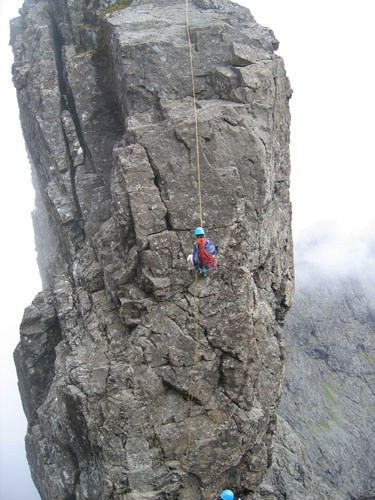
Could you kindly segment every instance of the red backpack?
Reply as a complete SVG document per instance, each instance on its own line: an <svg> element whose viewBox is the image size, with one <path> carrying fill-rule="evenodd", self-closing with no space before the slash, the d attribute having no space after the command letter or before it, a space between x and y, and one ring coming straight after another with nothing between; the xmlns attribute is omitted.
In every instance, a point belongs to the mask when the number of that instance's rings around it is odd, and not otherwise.
<svg viewBox="0 0 375 500"><path fill-rule="evenodd" d="M197 241L197 245L199 250L198 256L200 261L203 265L205 267L209 269L213 266L214 266L216 270L217 265L215 257L213 255L206 251L205 247L206 243L207 240L203 238L199 238Z"/></svg>

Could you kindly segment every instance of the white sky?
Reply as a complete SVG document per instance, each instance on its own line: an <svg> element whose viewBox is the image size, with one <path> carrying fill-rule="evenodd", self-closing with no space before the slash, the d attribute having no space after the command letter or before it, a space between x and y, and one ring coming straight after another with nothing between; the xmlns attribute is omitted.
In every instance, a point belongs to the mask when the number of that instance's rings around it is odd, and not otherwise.
<svg viewBox="0 0 375 500"><path fill-rule="evenodd" d="M0 500L36 500L40 498L31 481L24 450L24 436L26 432L26 423L20 402L12 354L19 337L18 328L22 318L24 308L30 304L33 298L40 289L39 279L35 259L33 234L30 215L33 205L34 196L32 190L30 173L19 123L15 91L11 82L12 52L8 46L9 36L8 19L18 16L18 9L23 3L18 0L0 0L0 54L1 80L0 147L2 162L2 177L0 187L0 210L2 242L0 246L1 278L2 284L0 302L1 311L0 356Z"/></svg>
<svg viewBox="0 0 375 500"><path fill-rule="evenodd" d="M294 93L291 101L292 123L291 157L292 161L291 194L293 206L293 229L296 242L313 231L318 235L321 230L325 235L324 243L331 262L362 235L374 237L374 197L375 175L373 151L375 106L373 49L375 6L374 0L237 0L249 8L258 22L272 28L280 42L278 53L283 57ZM33 500L39 498L30 482L24 454L23 442L26 426L19 400L12 357L12 353L18 341L18 328L25 307L29 305L40 287L36 266L30 213L33 206L33 195L28 164L18 121L18 111L10 74L12 58L8 42L9 37L8 20L16 15L22 4L21 0L0 0L0 21L1 95L0 134L3 175L0 190L2 241L0 248L2 265L0 363L1 370L0 449L0 498L5 500ZM331 228L335 244L327 250L327 227Z"/></svg>

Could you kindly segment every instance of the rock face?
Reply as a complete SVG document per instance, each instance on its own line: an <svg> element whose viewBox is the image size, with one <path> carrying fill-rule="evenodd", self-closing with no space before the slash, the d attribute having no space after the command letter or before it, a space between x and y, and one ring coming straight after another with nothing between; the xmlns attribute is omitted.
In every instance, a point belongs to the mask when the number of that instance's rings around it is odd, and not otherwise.
<svg viewBox="0 0 375 500"><path fill-rule="evenodd" d="M278 414L277 421L277 425L274 438L273 461L271 466L267 471L265 478L259 489L259 494L253 497L257 500L342 500L343 498L339 493L328 484L324 480L321 476L317 475L307 453L307 444L302 436L296 433L283 417Z"/></svg>
<svg viewBox="0 0 375 500"><path fill-rule="evenodd" d="M297 287L295 302L285 324L287 347L286 381L280 406L273 458L274 462L261 489L262 498L269 500L283 499L316 500L322 499L339 500L370 500L375 498L375 479L374 474L375 452L375 396L374 392L375 372L375 297L374 276L359 271L355 277L338 277L321 278L316 272L313 284L308 281Z"/></svg>
<svg viewBox="0 0 375 500"><path fill-rule="evenodd" d="M12 22L11 37L15 58L13 71L25 140L30 157L37 197L34 220L39 263L44 289L25 312L21 327L21 341L15 353L23 404L29 423L26 446L33 479L43 499L213 499L223 487L229 487L245 499L252 498L271 460L271 444L284 369L285 350L281 327L293 296L293 273L289 194L289 100L291 92L281 59L273 53L278 44L271 31L256 24L249 11L226 0L196 0L189 3L189 17L196 85L204 226L219 248L219 273L198 281L199 308L198 359L190 419L189 387L196 347L194 311L194 280L185 263L193 244L193 228L199 224L194 123L189 56L185 19L185 0L116 2L109 0L26 0L19 17Z"/></svg>
<svg viewBox="0 0 375 500"><path fill-rule="evenodd" d="M374 392L375 382L375 292L374 281L359 275L356 277L317 281L313 286L304 287L297 291L295 308L291 312L286 329L289 347L287 369L287 382L279 411L302 439L314 472L344 500L367 500L375 497L375 478L374 474L375 452L375 396Z"/></svg>

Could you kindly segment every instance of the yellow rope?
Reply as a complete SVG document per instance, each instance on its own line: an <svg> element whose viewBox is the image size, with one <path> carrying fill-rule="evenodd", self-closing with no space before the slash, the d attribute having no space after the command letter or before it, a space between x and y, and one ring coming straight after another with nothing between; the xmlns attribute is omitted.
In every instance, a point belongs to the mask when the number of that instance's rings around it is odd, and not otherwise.
<svg viewBox="0 0 375 500"><path fill-rule="evenodd" d="M186 27L189 47L190 63L192 85L193 105L194 110L195 128L196 153L197 165L197 172L198 192L200 215L200 226L203 226L202 203L201 191L200 176L200 163L199 150L198 127L197 113L196 102L195 83L192 52L192 47L190 34L189 19L189 0L186 0Z"/></svg>
<svg viewBox="0 0 375 500"><path fill-rule="evenodd" d="M195 328L195 349L193 365L191 372L189 388L188 399L188 417L189 421L188 428L188 440L185 455L184 470L186 466L188 461L191 446L192 436L192 413L194 394L194 389L195 379L197 368L198 362L198 358L199 350L198 352L199 342L199 307L198 284L198 270L195 271L194 290L194 306Z"/></svg>
<svg viewBox="0 0 375 500"><path fill-rule="evenodd" d="M194 388L198 363L199 347L199 305L198 282L198 270L195 271L194 288L194 307L195 329L195 349L193 365L191 372L188 397L188 437L183 470L186 470L190 452L192 440L192 417L194 393ZM186 0L186 27L189 46L190 62L193 101L194 113L197 168L198 193L200 214L200 226L203 226L202 204L200 174L200 167L198 129L198 124L196 104L195 84L194 77L192 50L189 25L189 0ZM187 498L190 500L190 490L187 483Z"/></svg>

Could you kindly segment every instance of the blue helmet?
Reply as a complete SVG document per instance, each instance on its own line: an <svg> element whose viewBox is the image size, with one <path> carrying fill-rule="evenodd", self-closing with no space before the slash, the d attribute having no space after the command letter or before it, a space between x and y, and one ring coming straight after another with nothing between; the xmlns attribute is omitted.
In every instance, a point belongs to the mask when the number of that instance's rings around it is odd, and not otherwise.
<svg viewBox="0 0 375 500"><path fill-rule="evenodd" d="M194 234L197 235L204 235L205 233L204 229L201 227L199 226L195 228Z"/></svg>
<svg viewBox="0 0 375 500"><path fill-rule="evenodd" d="M226 489L220 494L220 498L223 500L234 500L234 493L230 490Z"/></svg>

